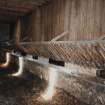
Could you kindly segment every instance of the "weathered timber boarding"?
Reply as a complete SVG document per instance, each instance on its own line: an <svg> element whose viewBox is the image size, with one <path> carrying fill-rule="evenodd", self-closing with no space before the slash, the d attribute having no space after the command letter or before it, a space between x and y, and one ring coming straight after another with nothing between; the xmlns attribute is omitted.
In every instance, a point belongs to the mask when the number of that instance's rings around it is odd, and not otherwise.
<svg viewBox="0 0 105 105"><path fill-rule="evenodd" d="M60 40L67 40L65 41L74 40L88 40L97 39L105 34L105 28L104 30L105 24L105 18L104 20L105 14L105 0L51 0L50 2L39 7L39 10L36 11L36 10L31 13L36 15L34 17L32 20L33 22L30 27L30 23L29 26L30 28L34 23L32 30L36 32L31 33L31 31L30 31L29 35L32 34L33 38L33 41L49 41L58 35L66 31L69 31L69 34ZM36 24L37 26L34 25ZM35 22L34 20L35 18Z"/></svg>

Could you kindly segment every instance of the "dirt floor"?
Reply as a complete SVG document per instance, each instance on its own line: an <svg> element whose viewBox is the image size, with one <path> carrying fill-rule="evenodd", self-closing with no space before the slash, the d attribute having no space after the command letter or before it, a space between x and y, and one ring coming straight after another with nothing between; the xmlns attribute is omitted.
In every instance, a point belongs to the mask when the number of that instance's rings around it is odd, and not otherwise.
<svg viewBox="0 0 105 105"><path fill-rule="evenodd" d="M40 96L40 95L44 90L46 86L46 82L43 80L42 80L37 76L27 71L22 77L18 78L4 76L0 77L0 105L88 105L78 100L62 89L60 89L56 88L56 92L57 91L55 95L51 101L42 101L38 100Z"/></svg>

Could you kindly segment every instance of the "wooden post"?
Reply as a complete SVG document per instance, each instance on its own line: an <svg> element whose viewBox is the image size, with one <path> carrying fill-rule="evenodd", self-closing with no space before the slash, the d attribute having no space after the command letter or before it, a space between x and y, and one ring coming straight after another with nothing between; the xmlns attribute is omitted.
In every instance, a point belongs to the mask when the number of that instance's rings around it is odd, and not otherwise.
<svg viewBox="0 0 105 105"><path fill-rule="evenodd" d="M30 17L30 20L29 27L31 27L31 31L33 32L29 32L32 34L31 40L34 41L40 41L41 39L40 30L41 32L40 21L40 10L38 6L35 10L36 11L33 11Z"/></svg>
<svg viewBox="0 0 105 105"><path fill-rule="evenodd" d="M15 30L14 31L15 43L18 44L20 40L21 32L21 22L19 18L16 23Z"/></svg>
<svg viewBox="0 0 105 105"><path fill-rule="evenodd" d="M65 9L65 20L64 29L66 33L67 31L69 35L69 25L71 23L69 22L70 14L70 0L66 0L66 3L65 6L66 4ZM67 34L65 38L64 39L64 40L68 40L68 38L69 36L67 38Z"/></svg>

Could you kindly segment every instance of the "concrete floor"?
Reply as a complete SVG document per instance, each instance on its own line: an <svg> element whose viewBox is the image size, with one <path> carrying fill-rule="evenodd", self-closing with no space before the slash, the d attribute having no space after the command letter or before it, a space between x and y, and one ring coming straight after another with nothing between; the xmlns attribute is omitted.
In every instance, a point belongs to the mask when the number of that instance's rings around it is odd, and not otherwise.
<svg viewBox="0 0 105 105"><path fill-rule="evenodd" d="M62 89L58 88L56 88L56 93L52 100L50 101L44 101L38 100L40 96L40 95L44 90L46 86L47 83L42 79L42 81L39 77L32 73L28 71L26 71L23 76L18 78L14 77L6 77L4 76L0 77L0 105L88 105L80 101L73 96L71 95L67 92Z"/></svg>

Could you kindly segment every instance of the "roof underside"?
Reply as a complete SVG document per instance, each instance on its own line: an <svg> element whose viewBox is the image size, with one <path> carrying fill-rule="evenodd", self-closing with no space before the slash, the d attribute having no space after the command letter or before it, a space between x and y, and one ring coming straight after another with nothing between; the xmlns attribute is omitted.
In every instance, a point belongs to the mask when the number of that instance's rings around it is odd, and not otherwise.
<svg viewBox="0 0 105 105"><path fill-rule="evenodd" d="M37 6L41 6L43 4L48 2L50 0L0 0L0 20L3 21L12 21L16 19L17 17L22 16L30 12Z"/></svg>

